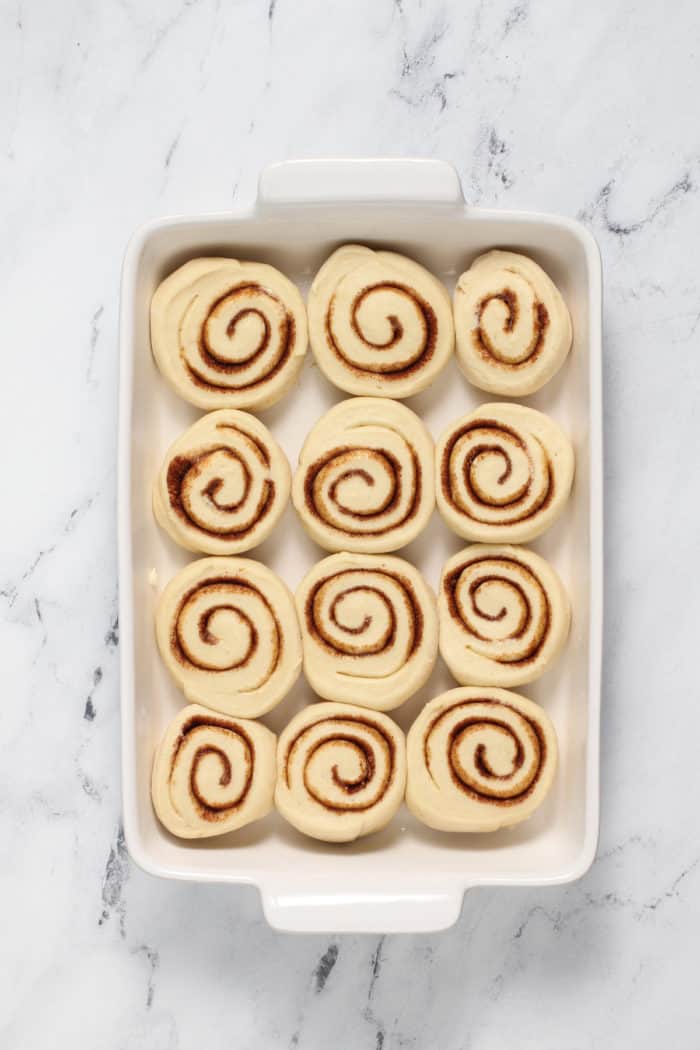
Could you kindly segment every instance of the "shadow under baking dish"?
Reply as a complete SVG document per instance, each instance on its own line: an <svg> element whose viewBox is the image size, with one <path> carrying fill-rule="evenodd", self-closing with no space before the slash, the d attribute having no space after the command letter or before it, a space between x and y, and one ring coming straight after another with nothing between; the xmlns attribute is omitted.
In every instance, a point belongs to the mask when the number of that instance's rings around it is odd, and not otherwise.
<svg viewBox="0 0 700 1050"><path fill-rule="evenodd" d="M308 894L327 887L344 896L376 891L459 891L476 884L528 884L566 881L582 873L593 858L598 826L598 739L600 604L600 525L599 398L600 309L596 250L574 223L538 216L473 212L463 207L353 205L298 207L249 217L167 221L145 228L132 243L124 273L122 328L122 382L120 478L122 681L125 826L128 844L137 862L155 874L201 880L254 882L271 898L288 886ZM158 824L151 807L149 787L153 750L168 721L185 702L159 660L153 629L154 608L160 588L193 556L174 545L158 528L151 513L151 485L167 446L201 413L174 395L156 370L149 348L149 299L160 280L187 259L210 254L265 261L282 269L305 293L316 270L333 249L346 241L391 248L417 259L443 280L451 294L457 277L481 251L497 246L530 254L552 275L569 305L574 325L574 347L562 371L539 393L522 401L551 415L571 437L577 456L576 479L569 506L554 527L532 546L555 565L572 599L572 634L559 663L538 682L518 690L542 704L554 721L560 744L560 767L550 797L529 822L491 835L449 835L420 826L403 807L386 830L350 845L328 845L303 837L275 814L258 823L218 839L190 842L174 839ZM330 406L345 397L320 375L309 351L297 386L278 405L260 413L295 467L300 447L310 427ZM269 540L245 555L266 562L293 590L310 567L326 554L307 537L290 506ZM422 417L435 438L449 422L485 402L499 399L469 387L453 360L429 390L404 402ZM466 544L450 533L436 512L424 534L397 554L415 563L435 589L443 561ZM423 702L456 684L440 661L426 688L391 715L407 730ZM278 732L296 710L315 699L303 678L282 704L262 721Z"/></svg>

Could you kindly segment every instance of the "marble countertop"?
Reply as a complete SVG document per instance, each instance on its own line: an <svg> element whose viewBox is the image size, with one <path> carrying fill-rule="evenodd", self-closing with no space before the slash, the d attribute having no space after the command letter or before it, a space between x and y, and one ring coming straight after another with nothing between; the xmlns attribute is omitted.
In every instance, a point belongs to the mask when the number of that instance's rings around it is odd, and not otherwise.
<svg viewBox="0 0 700 1050"><path fill-rule="evenodd" d="M5 334L2 390L5 494L0 579L3 672L1 801L3 986L0 1043L7 1048L128 1048L318 1047L341 1023L343 1048L572 1049L695 1045L698 1010L695 940L700 934L696 731L700 716L688 655L698 646L700 590L686 581L697 566L698 341L700 334L697 234L700 221L700 127L692 100L700 87L698 6L579 2L372 0L343 4L273 0L154 2L78 0L39 5L18 0L1 5L0 30L2 239L0 295ZM606 608L602 744L602 829L598 861L582 881L564 888L470 891L457 927L429 937L302 937L277 934L265 925L256 891L156 881L130 864L120 827L118 625L115 553L115 445L119 271L126 238L137 224L160 213L217 211L253 197L261 166L294 155L436 155L457 166L469 201L485 206L553 211L581 218L599 239L605 268Z"/></svg>

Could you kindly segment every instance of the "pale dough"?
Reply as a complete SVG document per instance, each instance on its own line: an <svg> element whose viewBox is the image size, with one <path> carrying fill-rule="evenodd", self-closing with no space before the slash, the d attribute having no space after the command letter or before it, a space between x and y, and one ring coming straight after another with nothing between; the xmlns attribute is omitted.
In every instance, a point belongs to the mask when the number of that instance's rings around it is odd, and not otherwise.
<svg viewBox="0 0 700 1050"><path fill-rule="evenodd" d="M350 841L384 828L403 802L406 780L405 737L400 728L386 715L360 707L336 703L318 703L307 707L294 717L279 737L277 752L277 782L275 792L275 805L284 818L304 834L328 842Z"/></svg>
<svg viewBox="0 0 700 1050"><path fill-rule="evenodd" d="M497 403L484 405L450 425L438 440L436 452L437 498L438 508L448 525L463 538L480 542L526 542L543 533L561 513L570 493L574 471L574 454L570 441L557 424L543 413L518 404Z"/></svg>
<svg viewBox="0 0 700 1050"><path fill-rule="evenodd" d="M313 539L327 550L378 553L393 551L409 543L422 531L434 509L434 446L429 432L416 414L398 402L377 398L352 398L335 405L313 428L302 447L292 489L293 502L305 527Z"/></svg>
<svg viewBox="0 0 700 1050"><path fill-rule="evenodd" d="M258 562L242 558L204 558L189 564L172 579L161 595L156 612L156 636L162 657L168 669L188 700L227 714L243 717L256 717L272 709L289 691L300 673L302 660L301 639L293 598L286 586L270 569Z"/></svg>
<svg viewBox="0 0 700 1050"><path fill-rule="evenodd" d="M530 258L513 252L494 250L479 257L458 280L454 298L454 311L458 363L469 381L480 389L505 396L516 397L528 395L539 389L559 370L571 348L572 328L569 311L559 291L545 271Z"/></svg>
<svg viewBox="0 0 700 1050"><path fill-rule="evenodd" d="M528 683L540 677L557 657L566 642L570 624L570 602L558 575L542 557L524 547L474 545L454 555L443 568L438 599L440 626L440 651L453 676L462 684L512 686Z"/></svg>
<svg viewBox="0 0 700 1050"><path fill-rule="evenodd" d="M393 556L338 553L319 562L304 579L296 592L297 609L302 632L305 676L315 692L326 699L356 704L377 710L392 710L411 696L426 682L436 662L438 643L438 624L434 595L416 568L406 561Z"/></svg>
<svg viewBox="0 0 700 1050"><path fill-rule="evenodd" d="M154 485L153 500L154 513L159 523L175 542L190 550L222 555L241 553L261 543L271 532L287 505L291 482L291 473L287 459L268 429L255 416L235 410L225 409L207 414L190 427L168 450Z"/></svg>
<svg viewBox="0 0 700 1050"><path fill-rule="evenodd" d="M302 363L308 342L305 306L297 287L272 265L221 258L201 258L188 261L160 284L151 301L151 340L154 357L162 374L182 398L203 409L226 408L263 408L277 402L294 383Z"/></svg>
<svg viewBox="0 0 700 1050"><path fill-rule="evenodd" d="M405 398L426 388L445 366L454 349L454 326L449 296L443 285L426 269L409 258L392 252L378 251L359 245L346 245L336 250L320 269L313 282L308 297L309 338L318 365L332 383L351 394Z"/></svg>
<svg viewBox="0 0 700 1050"><path fill-rule="evenodd" d="M155 754L151 784L153 805L159 820L173 834L182 838L202 838L225 834L263 817L272 809L276 770L275 760L276 736L260 723L216 714L198 705L191 705L184 708L171 722Z"/></svg>
<svg viewBox="0 0 700 1050"><path fill-rule="evenodd" d="M557 742L554 727L543 709L523 696L501 689L485 687L461 687L445 693L426 704L410 730L407 738L408 772L406 803L416 817L431 828L453 832L487 832L516 824L530 817L545 799L553 781L557 765Z"/></svg>

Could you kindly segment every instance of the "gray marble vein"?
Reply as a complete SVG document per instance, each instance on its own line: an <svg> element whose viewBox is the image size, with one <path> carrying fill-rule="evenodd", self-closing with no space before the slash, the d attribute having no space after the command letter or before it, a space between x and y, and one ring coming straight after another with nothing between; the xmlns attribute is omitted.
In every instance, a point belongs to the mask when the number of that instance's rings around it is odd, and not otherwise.
<svg viewBox="0 0 700 1050"><path fill-rule="evenodd" d="M0 303L5 335L2 393L4 508L0 568L0 627L3 643L0 780L2 981L0 1045L8 1050L229 1047L312 1050L333 1042L349 1050L439 1047L443 1050L596 1050L603 1047L697 1046L697 941L700 934L700 775L695 738L700 708L694 663L700 617L698 586L700 299L696 246L700 217L700 126L696 111L700 7L690 0L672 5L491 0L365 0L332 6L319 0L180 1L66 0L61 4L5 3L0 10L0 236ZM470 204L577 215L598 237L605 267L606 607L602 747L602 828L598 861L582 881L559 889L472 890L454 929L430 936L289 936L266 926L256 890L160 881L141 873L128 856L121 824L115 542L115 454L119 280L124 246L135 225L158 214L218 211L254 197L260 167L278 158L347 154L440 156L457 166Z"/></svg>

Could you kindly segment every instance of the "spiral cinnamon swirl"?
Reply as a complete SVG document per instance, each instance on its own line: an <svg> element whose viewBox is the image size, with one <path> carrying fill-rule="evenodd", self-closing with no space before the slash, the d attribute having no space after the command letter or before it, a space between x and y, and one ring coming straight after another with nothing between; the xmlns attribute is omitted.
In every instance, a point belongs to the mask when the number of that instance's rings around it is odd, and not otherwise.
<svg viewBox="0 0 700 1050"><path fill-rule="evenodd" d="M412 260L393 252L375 251L359 245L347 245L335 251L320 269L313 282L308 299L309 335L312 349L320 368L332 383L351 394L405 398L428 386L447 363L454 346L454 328L450 301L446 289L430 272Z"/></svg>
<svg viewBox="0 0 700 1050"><path fill-rule="evenodd" d="M385 827L403 801L406 779L405 737L398 726L386 715L358 707L335 703L318 703L305 708L293 719L279 737L277 752L277 782L275 792L275 806L287 821L308 836L330 842L350 841Z"/></svg>
<svg viewBox="0 0 700 1050"><path fill-rule="evenodd" d="M542 557L523 547L473 545L453 556L443 568L438 601L440 628L440 651L453 676L462 684L513 686L529 683L540 677L556 658L565 644L570 624L570 605L564 588L556 572Z"/></svg>
<svg viewBox="0 0 700 1050"><path fill-rule="evenodd" d="M265 264L218 258L204 258L188 261L160 284L151 301L151 340L154 357L162 374L180 396L202 409L225 408L262 408L277 402L296 380L307 346L307 324L303 301L297 288L278 270Z"/></svg>
<svg viewBox="0 0 700 1050"><path fill-rule="evenodd" d="M225 834L263 817L272 809L276 773L275 762L276 736L257 722L214 714L198 704L184 707L170 724L155 754L151 783L152 801L159 820L173 834L182 838L201 838Z"/></svg>
<svg viewBox="0 0 700 1050"><path fill-rule="evenodd" d="M241 553L259 544L270 534L286 506L289 496L291 477L288 461L267 428L252 415L234 410L219 410L202 417L169 448L154 486L153 503L155 515L159 523L175 542L190 550L222 555Z"/></svg>
<svg viewBox="0 0 700 1050"><path fill-rule="evenodd" d="M408 776L406 799L408 807L419 820L435 829L453 832L478 832L493 831L525 821L542 803L552 785L557 765L557 742L554 727L543 709L523 696L501 689L481 687L464 687L448 691L427 704L410 729L407 740Z"/></svg>
<svg viewBox="0 0 700 1050"><path fill-rule="evenodd" d="M347 400L333 407L317 424L308 436L301 451L292 489L293 502L305 527L313 539L326 550L377 553L395 550L413 540L427 523L434 506L434 471L432 438L418 416L400 403L380 398L358 398Z"/></svg>
<svg viewBox="0 0 700 1050"><path fill-rule="evenodd" d="M272 571L256 561L240 558L205 558L189 564L172 579L161 595L156 612L156 636L162 657L169 671L188 699L229 715L254 718L272 709L289 691L300 673L302 659L300 633L292 596L285 585Z"/></svg>
<svg viewBox="0 0 700 1050"><path fill-rule="evenodd" d="M433 669L437 656L438 636L436 608L434 595L417 570L408 562L396 557L341 553L330 556L315 566L302 582L296 593L297 609L302 630L305 675L315 692L326 699L352 703L378 710L390 710L401 704L424 684Z"/></svg>
<svg viewBox="0 0 700 1050"><path fill-rule="evenodd" d="M572 341L572 326L568 309L559 291L545 271L530 258L513 252L494 250L479 257L459 279L455 290L454 307L458 363L469 381L480 389L506 396L525 396L541 388L560 368L569 352Z"/></svg>
<svg viewBox="0 0 700 1050"><path fill-rule="evenodd" d="M570 493L574 470L574 455L570 441L553 420L535 410L519 404L485 404L448 427L437 443L436 457L438 509L452 530L466 539L483 542L527 542L544 532L560 514Z"/></svg>

